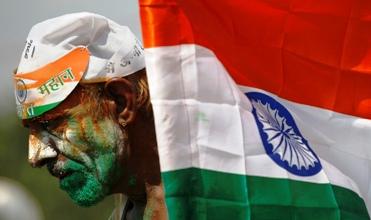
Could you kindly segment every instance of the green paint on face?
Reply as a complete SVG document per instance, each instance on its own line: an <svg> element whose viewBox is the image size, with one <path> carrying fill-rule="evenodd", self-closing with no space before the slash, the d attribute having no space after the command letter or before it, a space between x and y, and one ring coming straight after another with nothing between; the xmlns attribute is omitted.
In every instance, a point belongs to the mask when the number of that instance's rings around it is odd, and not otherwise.
<svg viewBox="0 0 371 220"><path fill-rule="evenodd" d="M74 113L69 115L66 120L67 122L63 134L60 134L60 143L56 144L58 149L67 159L48 164L49 170L53 173L61 172L66 176L61 178L60 183L61 189L66 191L73 200L78 204L84 206L89 206L94 204L103 199L106 195L110 193L113 186L117 181L120 176L122 169L119 165L118 157L119 147L122 147L123 135L119 125L109 117L105 117L95 118L87 111L88 107L83 105L72 109Z"/></svg>
<svg viewBox="0 0 371 220"><path fill-rule="evenodd" d="M67 160L63 165L62 170L67 173L72 172L65 177L66 178L61 179L60 184L61 189L66 191L73 200L78 204L84 206L90 206L103 199L110 191L112 176L113 178L112 172L114 172L116 167L114 166L115 156L114 154L106 154L98 157L96 161L96 173L92 171L82 164L71 160Z"/></svg>

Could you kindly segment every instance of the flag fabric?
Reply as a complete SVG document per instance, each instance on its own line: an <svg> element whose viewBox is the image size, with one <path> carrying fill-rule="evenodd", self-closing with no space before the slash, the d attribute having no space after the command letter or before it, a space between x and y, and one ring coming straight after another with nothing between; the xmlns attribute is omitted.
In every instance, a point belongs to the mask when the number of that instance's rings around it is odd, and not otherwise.
<svg viewBox="0 0 371 220"><path fill-rule="evenodd" d="M306 0L279 1L275 0L140 0L141 19L149 84L155 119L158 148L167 206L170 219L237 219L280 220L296 219L305 220L357 220L370 219L367 209L371 210L370 172L371 144L371 2L363 0L322 1Z"/></svg>

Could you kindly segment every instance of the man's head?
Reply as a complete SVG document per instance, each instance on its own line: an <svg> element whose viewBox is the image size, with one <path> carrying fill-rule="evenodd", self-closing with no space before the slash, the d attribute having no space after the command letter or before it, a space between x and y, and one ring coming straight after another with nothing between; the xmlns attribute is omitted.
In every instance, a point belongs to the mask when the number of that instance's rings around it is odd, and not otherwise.
<svg viewBox="0 0 371 220"><path fill-rule="evenodd" d="M36 167L46 165L51 174L60 179L60 187L67 192L74 201L81 205L91 205L100 200L108 194L112 193L117 184L121 184L120 179L125 172L126 161L130 156L129 129L135 121L136 117L146 117L145 112L151 112L148 108L149 102L144 69L133 77L125 78L114 78L104 83L100 83L84 85L79 85L60 105L38 117L30 119L24 119L23 124L30 129L30 141L29 145L30 155L30 163ZM151 120L151 115L146 119Z"/></svg>
<svg viewBox="0 0 371 220"><path fill-rule="evenodd" d="M17 73L15 77L17 83L21 82L21 87L17 87L17 103L23 119L23 124L30 129L29 148L29 162L36 167L46 165L51 174L60 179L60 187L67 192L76 203L86 206L96 203L110 193L119 192L127 192L142 174L132 170L134 160L130 157L138 153L144 145L155 142L152 115L149 103L148 87L145 74L142 48L136 39L132 39L132 34L122 27L103 17L91 14L83 13L60 17L33 28L30 33L28 42L32 42L34 49L27 45ZM70 55L67 48L71 51L84 45L90 52L87 66L83 68L69 67L74 63L78 63L82 67L84 62L76 58L70 58L66 64L66 56ZM61 67L63 75L68 68L73 76L64 82L59 70L54 73L55 67ZM142 134L150 136L147 141L133 141L128 137ZM120 36L116 36L117 33L126 35L122 38L130 42L118 42ZM61 58L59 48L68 54ZM47 52L51 52L55 59L49 58ZM51 77L40 77L44 72ZM76 77L80 71L82 77ZM66 27L65 23L72 25ZM53 52L53 48L59 52ZM81 32L80 27L85 31ZM42 29L43 33L38 32Z"/></svg>

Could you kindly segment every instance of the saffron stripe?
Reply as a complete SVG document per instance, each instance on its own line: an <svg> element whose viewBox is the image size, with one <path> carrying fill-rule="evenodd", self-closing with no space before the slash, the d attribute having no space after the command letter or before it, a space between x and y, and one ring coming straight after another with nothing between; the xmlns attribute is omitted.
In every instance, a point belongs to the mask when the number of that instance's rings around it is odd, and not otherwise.
<svg viewBox="0 0 371 220"><path fill-rule="evenodd" d="M371 119L371 58L370 23L364 16L366 8L370 8L371 2L358 0L354 1L345 1L329 5L325 2L311 1L299 2L285 1L273 1L268 2L257 0L246 1L242 0L231 1L193 0L140 0L144 44L147 48L192 43L206 47L212 50L227 69L233 78L238 84L262 89L268 91L288 100L331 110L341 113Z"/></svg>

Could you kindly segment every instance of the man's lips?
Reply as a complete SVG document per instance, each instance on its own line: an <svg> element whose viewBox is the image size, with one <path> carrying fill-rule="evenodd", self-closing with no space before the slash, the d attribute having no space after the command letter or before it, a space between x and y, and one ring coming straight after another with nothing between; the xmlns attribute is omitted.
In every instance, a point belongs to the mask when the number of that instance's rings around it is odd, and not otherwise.
<svg viewBox="0 0 371 220"><path fill-rule="evenodd" d="M70 173L72 172L59 171L56 176L57 177L61 180L66 177L72 174Z"/></svg>
<svg viewBox="0 0 371 220"><path fill-rule="evenodd" d="M72 174L72 171L65 171L61 169L56 166L54 166L54 167L50 169L49 167L48 169L51 175L56 177L60 179L61 180L66 177Z"/></svg>

